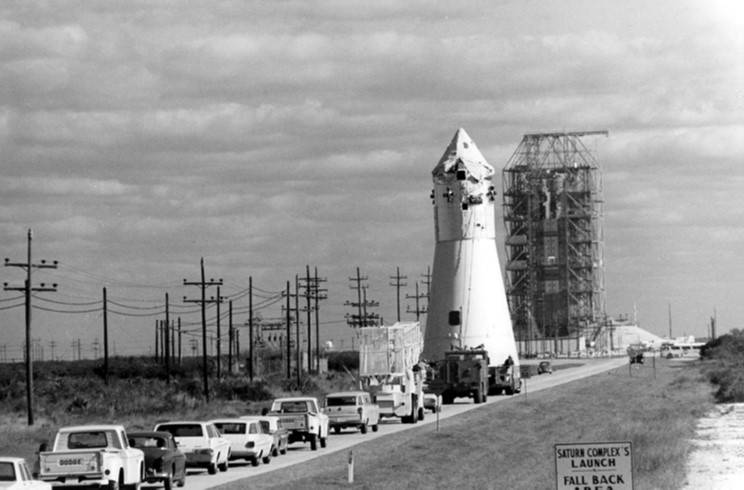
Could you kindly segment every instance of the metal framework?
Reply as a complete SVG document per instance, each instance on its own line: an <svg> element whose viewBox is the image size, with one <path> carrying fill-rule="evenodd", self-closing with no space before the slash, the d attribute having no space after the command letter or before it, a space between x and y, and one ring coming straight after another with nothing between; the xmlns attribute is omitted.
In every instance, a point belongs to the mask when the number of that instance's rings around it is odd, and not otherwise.
<svg viewBox="0 0 744 490"><path fill-rule="evenodd" d="M526 134L503 170L503 206L506 231L507 273L507 296L517 341L556 338L588 336L592 340L599 334L605 315L602 181L598 163L582 141L582 137L594 135L608 135L607 131Z"/></svg>

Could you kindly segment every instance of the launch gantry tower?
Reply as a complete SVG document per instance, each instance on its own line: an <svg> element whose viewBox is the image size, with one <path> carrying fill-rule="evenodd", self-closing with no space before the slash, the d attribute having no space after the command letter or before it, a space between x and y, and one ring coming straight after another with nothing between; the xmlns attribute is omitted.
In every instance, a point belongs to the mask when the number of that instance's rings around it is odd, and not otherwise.
<svg viewBox="0 0 744 490"><path fill-rule="evenodd" d="M526 134L503 170L503 209L506 232L506 291L517 341L564 337L596 339L605 320L604 258L603 253L603 204L602 181L598 162L582 141L583 136L608 135L608 131L585 131Z"/></svg>

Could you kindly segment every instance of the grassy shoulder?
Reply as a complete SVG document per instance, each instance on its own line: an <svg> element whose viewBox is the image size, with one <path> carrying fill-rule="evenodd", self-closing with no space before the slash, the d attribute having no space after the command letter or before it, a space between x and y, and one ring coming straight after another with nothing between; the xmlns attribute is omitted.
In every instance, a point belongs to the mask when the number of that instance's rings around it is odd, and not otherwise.
<svg viewBox="0 0 744 490"><path fill-rule="evenodd" d="M506 402L481 407L460 416L443 421L437 434L434 424L368 442L355 448L355 484L347 484L347 452L340 452L297 466L250 479L250 488L422 488L474 488L547 489L555 487L554 444L572 442L631 441L633 449L635 489L676 489L681 487L685 477L685 464L697 421L712 406L712 389L697 363L657 360L655 373L650 364L623 368L552 389L512 398ZM236 482L219 488L228 489L245 488L245 483Z"/></svg>

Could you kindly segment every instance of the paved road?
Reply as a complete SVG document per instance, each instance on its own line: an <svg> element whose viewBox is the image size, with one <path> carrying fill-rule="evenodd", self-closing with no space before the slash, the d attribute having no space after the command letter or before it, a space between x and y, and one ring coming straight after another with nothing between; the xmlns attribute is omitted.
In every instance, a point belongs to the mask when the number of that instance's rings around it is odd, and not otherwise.
<svg viewBox="0 0 744 490"><path fill-rule="evenodd" d="M232 462L228 471L210 475L203 471L189 471L185 488L187 490L200 490L243 479L248 479L253 476L280 469L338 451L347 450L354 445L398 432L412 429L422 425L437 423L437 415L427 412L425 420L416 424L402 424L396 420L383 420L377 433L369 431L365 436L353 430L343 431L338 435L331 433L327 448L311 451L308 444L295 443L291 445L287 455L272 459L269 465L262 464L256 468L245 462ZM519 396L528 396L532 393L590 376L628 364L627 357L622 358L573 361L566 362L585 362L581 366L555 370L553 374L537 376L525 380L526 387ZM484 405L476 405L467 399L457 399L453 405L445 405L439 415L440 420L455 416L466 411L475 409ZM485 405L502 402L514 397L502 396L491 396Z"/></svg>

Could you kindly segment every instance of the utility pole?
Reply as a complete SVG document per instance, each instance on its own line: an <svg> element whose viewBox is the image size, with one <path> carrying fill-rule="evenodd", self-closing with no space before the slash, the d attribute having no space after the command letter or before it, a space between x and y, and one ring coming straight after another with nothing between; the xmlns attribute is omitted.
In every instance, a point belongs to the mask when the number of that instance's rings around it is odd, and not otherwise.
<svg viewBox="0 0 744 490"><path fill-rule="evenodd" d="M317 267L314 267L314 294L315 306L316 344L316 372L320 373L320 354L319 331L319 300L324 300L328 298L325 294L328 289L320 289L319 286L320 282L324 282L328 279L319 279Z"/></svg>
<svg viewBox="0 0 744 490"><path fill-rule="evenodd" d="M417 322L420 320L420 315L427 312L427 307L420 307L420 299L427 298L426 294L419 294L419 283L418 280L415 284L415 296L406 295L406 299L415 299L415 310L406 309L408 313L415 313Z"/></svg>
<svg viewBox="0 0 744 490"><path fill-rule="evenodd" d="M357 290L357 302L345 301L345 306L357 307L357 314L346 314L347 324L351 327L364 327L376 324L377 319L379 319L379 315L367 312L367 307L378 307L380 302L374 301L368 301L366 297L367 286L361 283L369 278L365 276L361 276L358 266L356 269L356 276L348 279L357 283L349 288Z"/></svg>
<svg viewBox="0 0 744 490"><path fill-rule="evenodd" d="M109 376L109 365L108 338L107 299L107 290L105 286L103 289L103 328L104 350L104 382L107 386L109 382L108 374Z"/></svg>
<svg viewBox="0 0 744 490"><path fill-rule="evenodd" d="M290 302L290 298L291 294L290 289L290 281L286 281L286 286L286 335L287 343L286 347L287 361L287 379L289 380L291 377L291 349L290 345L291 333L291 323Z"/></svg>
<svg viewBox="0 0 744 490"><path fill-rule="evenodd" d="M396 287L397 321L400 322L401 318L400 295L401 287L407 286L407 283L400 282L404 279L407 279L407 276L401 276L400 273L399 267L396 267L396 275L389 278L395 280L395 282L389 285Z"/></svg>
<svg viewBox="0 0 744 490"><path fill-rule="evenodd" d="M213 279L205 281L204 262L203 256L200 261L200 267L201 277L200 281L189 282L184 278L183 285L190 285L199 286L201 290L201 299L191 300L184 297L184 303L200 303L201 307L202 331L202 365L204 390L205 400L209 403L208 367L207 358L207 339L206 316L206 305L208 301L206 298L206 288L210 286L223 284L222 278L217 281ZM209 302L215 301L211 299Z"/></svg>
<svg viewBox="0 0 744 490"><path fill-rule="evenodd" d="M672 334L672 318L671 307L671 303L668 303L668 321L669 339L671 340L673 339Z"/></svg>
<svg viewBox="0 0 744 490"><path fill-rule="evenodd" d="M249 380L253 382L254 374L254 348L253 325L254 316L253 307L253 293L252 276L249 276L249 317L248 321L249 331L249 357L248 368Z"/></svg>
<svg viewBox="0 0 744 490"><path fill-rule="evenodd" d="M213 300L216 304L216 349L217 363L216 361L217 378L220 379L221 377L221 330L220 305L223 301L223 298L220 293L220 286L217 286L217 297Z"/></svg>
<svg viewBox="0 0 744 490"><path fill-rule="evenodd" d="M159 354L160 332L160 320L155 320L155 359L156 363L159 363Z"/></svg>
<svg viewBox="0 0 744 490"><path fill-rule="evenodd" d="M295 315L296 339L296 353L297 379L298 389L301 383L301 350L300 331L299 308L299 277L297 274L295 277L295 292L294 296L295 300L295 309L294 307Z"/></svg>
<svg viewBox="0 0 744 490"><path fill-rule="evenodd" d="M228 304L229 308L229 312L228 339L228 369L227 367L228 374L232 374L233 360L232 362L233 334L233 302L231 299Z"/></svg>
<svg viewBox="0 0 744 490"><path fill-rule="evenodd" d="M29 228L27 236L27 261L14 263L9 258L5 258L5 267L9 266L25 268L27 273L25 284L23 287L12 287L5 283L4 290L9 291L25 291L25 336L26 340L25 349L26 400L27 406L28 426L34 425L33 382L33 365L31 353L31 292L57 292L57 283L48 288L43 282L39 287L32 287L32 269L39 268L56 269L58 263L55 259L52 264L47 264L44 259L38 264L32 263L32 230Z"/></svg>
<svg viewBox="0 0 744 490"><path fill-rule="evenodd" d="M178 365L181 366L182 362L182 338L181 321L181 317L179 316L177 320L178 336Z"/></svg>
<svg viewBox="0 0 744 490"><path fill-rule="evenodd" d="M170 378L170 338L169 329L170 325L169 314L169 295L166 291L165 296L165 317L163 333L164 341L164 357L165 363L166 383L169 384Z"/></svg>
<svg viewBox="0 0 744 490"><path fill-rule="evenodd" d="M49 342L51 353L51 360L53 361L57 360L55 358L54 350L56 345L56 342L53 340ZM5 347L3 344L3 348Z"/></svg>

